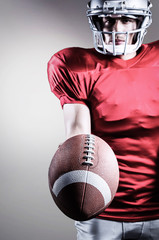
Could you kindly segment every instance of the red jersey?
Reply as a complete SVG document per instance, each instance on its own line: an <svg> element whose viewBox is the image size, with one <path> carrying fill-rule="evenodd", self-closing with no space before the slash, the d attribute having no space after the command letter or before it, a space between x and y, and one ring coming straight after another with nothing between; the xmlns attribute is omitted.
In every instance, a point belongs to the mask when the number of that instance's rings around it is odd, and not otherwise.
<svg viewBox="0 0 159 240"><path fill-rule="evenodd" d="M142 45L140 52L137 56L132 59L126 61L116 57L103 55L97 52L93 49L73 48L65 49L55 54L48 63L48 76L52 92L60 99L62 106L67 103L79 103L87 105L91 111L92 127L92 133L102 138L111 146L117 157L120 171L120 181L117 193L112 203L99 217L105 219L120 221L139 221L159 218L159 41L150 44Z"/></svg>

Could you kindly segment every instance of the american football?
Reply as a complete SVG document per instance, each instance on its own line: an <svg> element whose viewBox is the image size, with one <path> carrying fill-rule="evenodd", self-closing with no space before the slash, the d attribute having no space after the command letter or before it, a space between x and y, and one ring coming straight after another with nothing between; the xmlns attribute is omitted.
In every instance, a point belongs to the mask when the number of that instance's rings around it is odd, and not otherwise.
<svg viewBox="0 0 159 240"><path fill-rule="evenodd" d="M67 216L75 220L84 221L92 218L96 216L109 206L115 195L118 187L119 177L119 173L118 164L114 152L106 142L97 136L90 134L80 134L82 135L77 135L66 140L58 149L52 159L49 169L48 177L49 179L49 189L54 200L59 209Z"/></svg>

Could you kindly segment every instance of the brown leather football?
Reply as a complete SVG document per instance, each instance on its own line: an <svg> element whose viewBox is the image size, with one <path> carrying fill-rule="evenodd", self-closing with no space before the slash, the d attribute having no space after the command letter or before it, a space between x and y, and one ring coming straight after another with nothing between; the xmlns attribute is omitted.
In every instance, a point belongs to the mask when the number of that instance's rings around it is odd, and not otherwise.
<svg viewBox="0 0 159 240"><path fill-rule="evenodd" d="M90 219L96 216L109 206L115 195L117 190L119 179L119 173L118 164L115 155L109 145L102 139L94 135L81 134L68 139L59 147L52 159L49 169L49 186L53 199L61 211L66 215L72 219L82 221Z"/></svg>

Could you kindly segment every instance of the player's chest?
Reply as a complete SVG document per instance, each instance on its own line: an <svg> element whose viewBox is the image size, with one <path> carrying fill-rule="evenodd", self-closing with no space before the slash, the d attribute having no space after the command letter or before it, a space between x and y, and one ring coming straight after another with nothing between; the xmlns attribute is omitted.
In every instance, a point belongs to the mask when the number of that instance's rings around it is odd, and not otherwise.
<svg viewBox="0 0 159 240"><path fill-rule="evenodd" d="M103 118L110 121L113 120L113 121L121 119L129 118L148 117L159 117L159 68L155 67L150 69L130 69L126 71L122 70L114 71L110 73L104 74L99 77L98 80L94 86L90 99L91 107L95 118Z"/></svg>

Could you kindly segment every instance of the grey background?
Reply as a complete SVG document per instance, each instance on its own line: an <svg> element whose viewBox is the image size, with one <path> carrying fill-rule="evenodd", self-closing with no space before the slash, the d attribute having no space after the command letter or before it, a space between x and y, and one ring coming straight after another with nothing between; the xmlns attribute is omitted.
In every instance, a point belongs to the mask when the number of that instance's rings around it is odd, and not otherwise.
<svg viewBox="0 0 159 240"><path fill-rule="evenodd" d="M47 175L49 165L53 155L57 148L58 144L64 141L64 131L63 114L58 99L51 93L47 78L47 62L55 52L63 48L72 46L91 47L93 46L91 34L85 13L87 0L82 0L0 0L0 29L1 33L0 44L0 81L1 85L0 90L0 105L1 109L0 126L0 237L1 240L69 240L76 238L76 233L74 227L74 221L69 219L58 210L53 201L49 192ZM158 25L159 1L153 0L153 24L150 28L148 34L145 39L145 43L159 39Z"/></svg>

